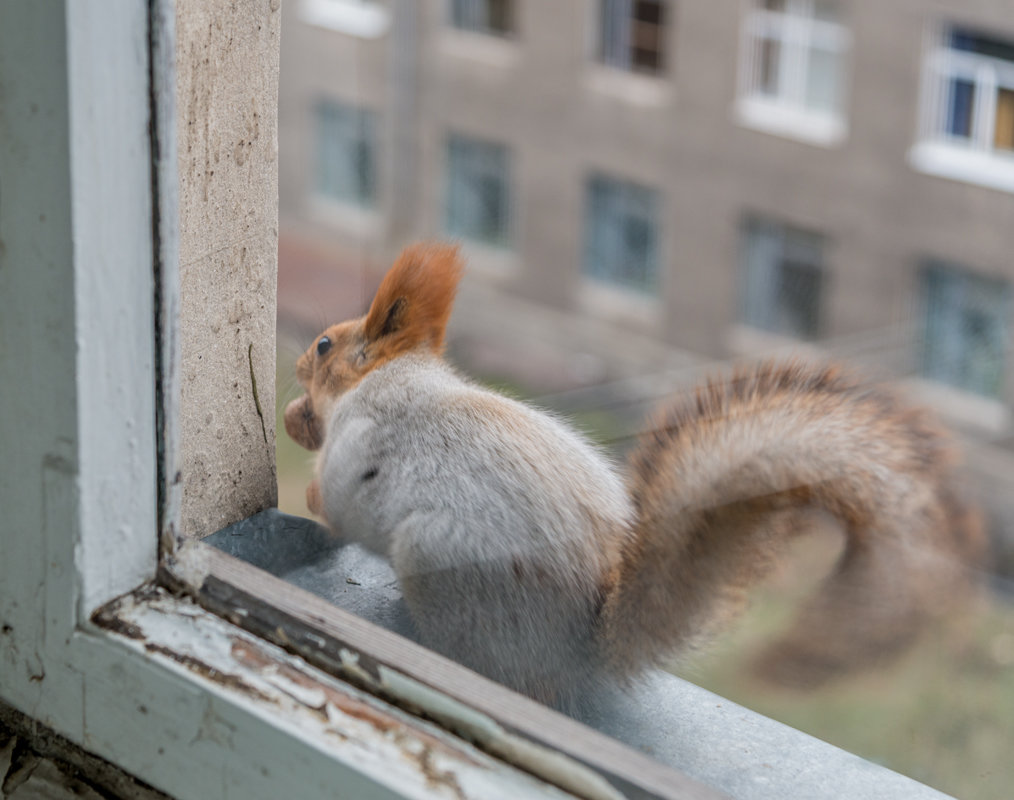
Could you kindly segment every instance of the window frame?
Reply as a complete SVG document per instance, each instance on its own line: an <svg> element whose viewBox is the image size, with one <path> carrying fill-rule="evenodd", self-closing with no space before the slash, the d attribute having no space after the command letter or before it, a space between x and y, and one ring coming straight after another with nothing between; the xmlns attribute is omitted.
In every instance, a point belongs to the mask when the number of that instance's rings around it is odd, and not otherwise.
<svg viewBox="0 0 1014 800"><path fill-rule="evenodd" d="M389 10L376 0L299 0L300 4L299 10L302 20L308 24L365 39L376 39L386 34L390 28L391 20Z"/></svg>
<svg viewBox="0 0 1014 800"><path fill-rule="evenodd" d="M843 21L817 20L814 10L814 0L787 0L784 11L772 11L760 7L761 0L745 0L741 26L737 98L733 115L742 126L824 147L836 147L843 143L848 134L847 104L848 86L848 56L852 47L852 33ZM809 107L806 101L810 54L814 51L814 38L822 40L821 50L831 53L836 59L837 96L836 108L823 110ZM757 64L759 43L763 39L777 39L781 45L777 66L780 88L774 96L757 89L760 77Z"/></svg>
<svg viewBox="0 0 1014 800"><path fill-rule="evenodd" d="M1014 91L1014 62L955 49L949 43L950 35L957 30L971 32L975 29L955 24L934 25L927 33L921 69L921 86L916 140L909 152L909 162L914 169L927 174L974 184L1006 192L1014 192L1014 150L998 151L989 141L989 132L994 126L996 102L995 90L1002 86ZM983 93L983 87L995 89L990 103L981 106L974 97L969 142L948 133L946 122L948 110L949 86L958 75L968 80L969 75L973 76L975 98ZM1000 81L1000 71L1006 74ZM1014 44L1014 36L1009 41Z"/></svg>

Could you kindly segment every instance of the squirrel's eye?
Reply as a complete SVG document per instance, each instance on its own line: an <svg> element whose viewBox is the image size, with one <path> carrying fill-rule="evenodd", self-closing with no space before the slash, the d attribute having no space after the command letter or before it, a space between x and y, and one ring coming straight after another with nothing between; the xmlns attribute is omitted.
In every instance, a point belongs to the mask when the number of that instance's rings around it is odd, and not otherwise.
<svg viewBox="0 0 1014 800"><path fill-rule="evenodd" d="M322 356L330 350L332 343L328 336L323 336L317 341L317 355Z"/></svg>

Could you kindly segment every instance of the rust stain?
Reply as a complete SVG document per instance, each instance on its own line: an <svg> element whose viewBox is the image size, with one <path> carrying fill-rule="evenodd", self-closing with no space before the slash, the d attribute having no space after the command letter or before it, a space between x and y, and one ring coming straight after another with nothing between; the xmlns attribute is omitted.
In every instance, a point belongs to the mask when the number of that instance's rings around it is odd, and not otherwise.
<svg viewBox="0 0 1014 800"><path fill-rule="evenodd" d="M427 785L432 788L446 787L460 800L468 800L454 773L448 770L440 771L433 763L433 750L425 745L419 753L405 753L409 758L417 764L426 781Z"/></svg>
<svg viewBox="0 0 1014 800"><path fill-rule="evenodd" d="M237 675L223 672L192 656L179 653L163 645L158 645L148 642L144 648L151 653L157 653L166 657L194 672L218 684L241 692L260 701L276 703L275 699L245 681Z"/></svg>
<svg viewBox="0 0 1014 800"><path fill-rule="evenodd" d="M326 714L326 706L331 705L341 713L367 723L383 734L392 734L399 739L407 726L401 720L368 703L343 693L331 686L321 683L312 677L289 665L281 664L250 642L234 638L230 654L242 665L252 669L261 670L273 668L278 676L308 690L322 692L325 699L324 709L310 709ZM480 767L479 762L460 750L450 746L435 736L414 729L411 734L412 738L421 744L425 753L439 752L460 761ZM433 779L446 783L447 778L453 781L453 774L441 773L431 769ZM431 768L428 754L424 762L419 762L422 767ZM407 757L418 761L419 755L406 751Z"/></svg>
<svg viewBox="0 0 1014 800"><path fill-rule="evenodd" d="M288 665L280 665L273 659L247 642L238 639L233 642L231 653L242 665L259 670L274 667L278 676L304 689L322 692L325 699L325 707L310 709L326 716L326 705L331 704L343 713L371 724L378 731L385 733L400 727L400 723L363 702L343 694Z"/></svg>
<svg viewBox="0 0 1014 800"><path fill-rule="evenodd" d="M144 640L144 633L138 625L126 621L117 615L118 608L115 600L114 602L98 609L93 613L91 620L95 625L106 630L133 640Z"/></svg>

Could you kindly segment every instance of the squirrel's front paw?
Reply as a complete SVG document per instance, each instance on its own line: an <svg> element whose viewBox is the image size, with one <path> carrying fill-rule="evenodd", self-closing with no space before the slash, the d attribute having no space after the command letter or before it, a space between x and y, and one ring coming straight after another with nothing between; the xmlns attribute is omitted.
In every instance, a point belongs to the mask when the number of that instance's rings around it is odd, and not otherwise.
<svg viewBox="0 0 1014 800"><path fill-rule="evenodd" d="M323 509L322 498L319 480L315 479L307 486L306 493L306 501L309 511L316 516L323 516L322 509Z"/></svg>
<svg viewBox="0 0 1014 800"><path fill-rule="evenodd" d="M323 442L323 434L321 421L314 411L309 393L304 395L287 404L284 414L284 423L286 431L291 438L306 449L313 451L318 450Z"/></svg>

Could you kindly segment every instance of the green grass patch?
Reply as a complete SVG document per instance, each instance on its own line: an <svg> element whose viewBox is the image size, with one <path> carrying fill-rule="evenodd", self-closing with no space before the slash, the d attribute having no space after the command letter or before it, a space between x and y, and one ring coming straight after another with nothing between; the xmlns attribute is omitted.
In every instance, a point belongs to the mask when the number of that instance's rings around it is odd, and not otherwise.
<svg viewBox="0 0 1014 800"><path fill-rule="evenodd" d="M692 662L674 670L685 678L731 700L858 755L961 798L1004 799L1014 796L1014 669L1014 607L996 598L986 598L963 616L928 634L897 660L839 680L821 689L795 691L763 683L752 674L751 662L764 643L771 641L791 615L802 585L813 580L783 576L757 594L751 608L733 631Z"/></svg>

